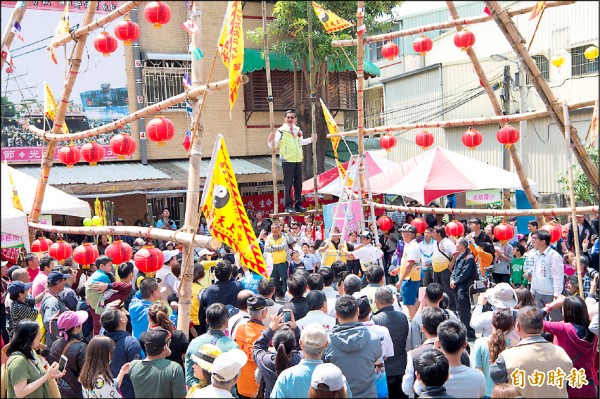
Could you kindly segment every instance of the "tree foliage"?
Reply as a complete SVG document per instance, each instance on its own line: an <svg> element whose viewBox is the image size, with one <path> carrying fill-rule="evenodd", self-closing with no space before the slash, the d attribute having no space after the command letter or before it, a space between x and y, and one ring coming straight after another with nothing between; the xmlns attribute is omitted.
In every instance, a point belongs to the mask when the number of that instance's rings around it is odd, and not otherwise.
<svg viewBox="0 0 600 399"><path fill-rule="evenodd" d="M582 201L588 204L598 204L599 200L595 190L590 183L586 175L578 164L575 164L573 168L573 182L575 201ZM587 149L589 155L595 165L597 170L599 167L599 158L598 149L590 146ZM558 180L558 183L562 185L562 192L569 193L569 186L568 173L563 173Z"/></svg>
<svg viewBox="0 0 600 399"><path fill-rule="evenodd" d="M7 97L3 96L0 98L1 114L2 118L11 118L16 117L17 113L16 107L15 104L10 101Z"/></svg>

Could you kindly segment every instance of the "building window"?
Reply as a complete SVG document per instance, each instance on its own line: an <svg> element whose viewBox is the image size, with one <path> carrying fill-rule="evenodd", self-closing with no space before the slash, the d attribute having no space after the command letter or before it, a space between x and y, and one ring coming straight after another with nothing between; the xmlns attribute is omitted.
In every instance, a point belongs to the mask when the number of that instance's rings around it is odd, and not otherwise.
<svg viewBox="0 0 600 399"><path fill-rule="evenodd" d="M536 65L540 71L542 76L545 80L549 80L549 60L543 55L533 55L532 57ZM526 74L527 78L526 83L528 85L532 85L532 81L530 79L529 74Z"/></svg>
<svg viewBox="0 0 600 399"><path fill-rule="evenodd" d="M593 60L589 60L585 58L584 53L589 45L584 46L571 48L572 76L586 75L598 72L598 58Z"/></svg>
<svg viewBox="0 0 600 399"><path fill-rule="evenodd" d="M144 61L143 68L143 89L146 106L158 103L183 92L184 90L182 82L185 73L191 74L190 69L191 61L167 60L154 60L150 59ZM185 109L185 102L169 107L172 109Z"/></svg>
<svg viewBox="0 0 600 399"><path fill-rule="evenodd" d="M390 41L379 41L375 42L369 44L368 51L366 52L369 56L369 61L376 61L384 59L382 52L382 47ZM401 56L402 54L402 48L400 44L400 38L395 38L391 40L396 43L399 47L400 54L398 55Z"/></svg>

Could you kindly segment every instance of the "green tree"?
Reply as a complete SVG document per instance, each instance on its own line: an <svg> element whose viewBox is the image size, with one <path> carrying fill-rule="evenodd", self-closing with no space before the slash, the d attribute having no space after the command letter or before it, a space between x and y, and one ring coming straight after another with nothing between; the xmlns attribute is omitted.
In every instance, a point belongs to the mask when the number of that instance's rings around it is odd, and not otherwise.
<svg viewBox="0 0 600 399"><path fill-rule="evenodd" d="M598 204L599 200L596 192L590 184L586 175L578 164L574 164L573 169L573 183L575 200L584 202L587 204ZM598 149L593 147L591 145L587 147L587 151L597 170L599 166L599 158ZM562 191L569 194L569 186L568 173L564 173L560 177L557 182L562 185Z"/></svg>
<svg viewBox="0 0 600 399"><path fill-rule="evenodd" d="M13 118L17 116L17 112L15 104L10 101L7 97L3 96L0 99L0 103L1 115L3 119L8 119Z"/></svg>
<svg viewBox="0 0 600 399"><path fill-rule="evenodd" d="M309 73L314 74L315 89L317 133L319 137L317 145L317 173L323 173L327 129L318 99L325 96L328 83L327 64L346 65L349 57L355 64L356 56L356 47L333 47L331 43L333 39L352 39L356 37L356 26L331 34L327 33L312 8L307 16L307 1L278 1L273 8L274 19L270 21L268 27L270 51L283 54L296 61L300 67L306 82L310 82ZM387 17L394 7L402 5L402 1L365 1L365 9L364 22L367 29L367 35L390 31L392 24ZM323 8L356 25L357 1L317 1ZM311 105L308 98L301 98L295 108L298 113L298 124L304 132L312 132L311 113ZM309 148L304 147L304 175L308 177L312 176L312 156ZM264 33L262 27L246 33L256 44L262 44ZM309 67L309 35L311 35L316 68L311 71ZM312 32L308 32L308 18L312 18Z"/></svg>

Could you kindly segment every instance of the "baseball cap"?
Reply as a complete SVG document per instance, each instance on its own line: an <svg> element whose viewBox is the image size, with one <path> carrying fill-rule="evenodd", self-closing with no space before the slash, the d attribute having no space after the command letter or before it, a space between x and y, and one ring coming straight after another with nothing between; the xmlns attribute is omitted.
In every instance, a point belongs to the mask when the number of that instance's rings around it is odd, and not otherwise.
<svg viewBox="0 0 600 399"><path fill-rule="evenodd" d="M140 337L140 341L145 345L144 350L147 354L151 356L155 356L161 353L164 347L170 340L170 332L162 328L153 328L155 329L150 329L142 334Z"/></svg>
<svg viewBox="0 0 600 399"><path fill-rule="evenodd" d="M302 342L303 347L310 347L315 349L319 349L324 347L328 343L327 333L323 326L319 324L315 323L311 323L304 328L301 333L300 341Z"/></svg>
<svg viewBox="0 0 600 399"><path fill-rule="evenodd" d="M481 225L482 222L481 221L479 218L473 218L469 220L469 223L473 223Z"/></svg>
<svg viewBox="0 0 600 399"><path fill-rule="evenodd" d="M321 363L314 370L311 379L311 388L322 391L329 391L329 392L341 390L344 386L346 382L346 379L339 367L332 363Z"/></svg>
<svg viewBox="0 0 600 399"><path fill-rule="evenodd" d="M272 306L274 305L274 301L266 298L261 295L256 295L252 297L250 297L247 301L247 306L249 310L261 310L265 308L266 307Z"/></svg>
<svg viewBox="0 0 600 399"><path fill-rule="evenodd" d="M56 271L52 271L48 276L48 282L55 283L61 282L60 281L70 277L70 275L68 274L64 274L60 272Z"/></svg>
<svg viewBox="0 0 600 399"><path fill-rule="evenodd" d="M411 225L412 224L405 223L401 228L401 232L411 232L411 233L416 235L417 234L417 230L415 226Z"/></svg>
<svg viewBox="0 0 600 399"><path fill-rule="evenodd" d="M200 248L196 253L199 258L200 258L207 255L212 255L215 253L210 251L206 248Z"/></svg>
<svg viewBox="0 0 600 399"><path fill-rule="evenodd" d="M167 250L163 251L164 259L164 264L166 264L174 257L175 257L180 254L180 251L177 249L169 251L170 250Z"/></svg>
<svg viewBox="0 0 600 399"><path fill-rule="evenodd" d="M518 300L515 292L513 288L507 283L498 283L492 288L487 291L486 295L488 302L492 305L497 308L512 308L517 304Z"/></svg>
<svg viewBox="0 0 600 399"><path fill-rule="evenodd" d="M10 283L10 284L7 288L8 293L11 295L15 295L25 291L30 288L31 288L32 285L31 281L30 283L24 283L20 281L17 280Z"/></svg>
<svg viewBox="0 0 600 399"><path fill-rule="evenodd" d="M212 372L212 366L216 358L222 353L220 349L216 346L212 344L205 344L195 353L190 356L191 360L200 366L200 367L208 372Z"/></svg>
<svg viewBox="0 0 600 399"><path fill-rule="evenodd" d="M364 231L360 233L360 237L363 238L368 239L372 239L372 233L369 231Z"/></svg>
<svg viewBox="0 0 600 399"><path fill-rule="evenodd" d="M139 237L134 240L134 245L137 246L141 246L145 245L145 240L141 237Z"/></svg>
<svg viewBox="0 0 600 399"><path fill-rule="evenodd" d="M73 328L83 324L88 318L88 313L85 311L65 311L58 317L57 325L59 329L67 331Z"/></svg>
<svg viewBox="0 0 600 399"><path fill-rule="evenodd" d="M230 381L238 375L243 366L247 363L248 359L247 355L241 349L232 349L217 356L212 365L212 375L217 381L222 382Z"/></svg>

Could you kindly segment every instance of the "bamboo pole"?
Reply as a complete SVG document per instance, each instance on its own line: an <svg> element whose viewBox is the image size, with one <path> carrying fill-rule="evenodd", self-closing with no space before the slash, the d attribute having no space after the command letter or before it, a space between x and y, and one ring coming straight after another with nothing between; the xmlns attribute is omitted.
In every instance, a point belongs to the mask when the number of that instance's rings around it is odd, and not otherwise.
<svg viewBox="0 0 600 399"><path fill-rule="evenodd" d="M74 47L68 78L65 83L64 89L60 103L56 112L52 133L57 134L61 131L63 122L65 124L65 118L68 102L72 89L77 77L83 52L87 39L87 35L83 35L77 42ZM30 220L37 223L44 198L45 191L49 176L53 164L56 141L50 141L47 147L41 163L41 170L34 200L30 214ZM94 16L98 1L90 1L84 17L84 24L89 24Z"/></svg>
<svg viewBox="0 0 600 399"><path fill-rule="evenodd" d="M218 250L221 246L221 242L217 239L210 236L199 235L194 237L191 233L180 231L173 231L151 227L125 226L56 226L37 223L29 222L30 229L63 234L98 235L104 234L109 235L124 235L164 241L172 241L178 244L185 245L193 244L196 247L207 248L213 250Z"/></svg>
<svg viewBox="0 0 600 399"><path fill-rule="evenodd" d="M598 193L599 177L598 170L583 145L576 129L571 124L569 132L565 130L564 117L561 105L557 100L552 90L541 74L535 62L527 50L524 45L525 41L519 30L507 13L497 1L484 1L492 13L492 15L498 26L517 55L523 62L535 88L546 107L550 111L550 115L557 124L561 131L564 135L569 134L572 148L580 165L590 182L595 192Z"/></svg>
<svg viewBox="0 0 600 399"><path fill-rule="evenodd" d="M145 2L137 0L128 2L122 5L113 11L107 14L103 17L90 23L85 24L84 26L71 33L64 36L49 45L47 49L56 48L64 45L73 40L77 41L81 37L90 33L95 30L103 27L112 21L125 15L130 11Z"/></svg>
<svg viewBox="0 0 600 399"><path fill-rule="evenodd" d="M472 126L508 123L542 118L550 115L550 112L546 110L518 114L468 119L460 119L445 121L438 121L410 124L406 124L387 126L380 126L372 128L364 129L363 135L370 135L378 133L385 133L410 130L414 129L437 128L449 128L461 126ZM570 110L578 109L593 105L596 100L588 100L569 105ZM335 137L356 136L359 130L350 130L336 134L328 134L327 138Z"/></svg>
<svg viewBox="0 0 600 399"><path fill-rule="evenodd" d="M0 46L1 50L5 48L10 49L13 40L15 35L12 29L15 22L21 22L30 1L24 1L22 7L19 6L20 1L17 1L12 11L10 19L7 24L3 33ZM3 67L5 60L4 58L0 57L0 70Z"/></svg>
<svg viewBox="0 0 600 399"><path fill-rule="evenodd" d="M267 97L269 109L269 133L274 132L274 109L272 88L271 81L271 76L269 52L268 37L266 2L262 0L261 4L263 32L263 45L265 61L265 65L267 85ZM273 198L274 208L273 213L278 214L278 198L277 177L276 154L276 149L274 144L271 148L272 183L273 187ZM297 80L294 72L294 82ZM295 92L295 86L294 88L294 94Z"/></svg>
<svg viewBox="0 0 600 399"><path fill-rule="evenodd" d="M57 134L53 132L49 133L42 130L32 125L27 125L29 131L49 141L67 141L83 139L110 132L134 121L157 113L176 104L183 102L188 98L194 99L205 93L205 91L211 92L211 91L224 89L229 87L229 80L226 79L196 88L169 98L160 102L141 109L118 120L96 128L77 133L67 135ZM248 83L248 77L244 75L241 80L243 84Z"/></svg>
<svg viewBox="0 0 600 399"><path fill-rule="evenodd" d="M311 137L316 135L316 102L315 83L317 71L315 63L312 38L313 34L312 24L313 16L312 6L311 2L306 2L307 8L308 30L309 60L310 64L309 87L310 91L311 115ZM317 145L316 141L311 143L312 161L312 167L314 187L314 193L315 209L319 209L317 169L317 160L316 149Z"/></svg>
<svg viewBox="0 0 600 399"><path fill-rule="evenodd" d="M397 206L375 203L374 208L384 209L390 211L396 211L411 213L418 213L445 214L464 215L468 216L475 215L502 217L519 216L539 216L551 218L571 214L572 208L524 209L466 209L444 208L418 207ZM598 205L593 206L577 207L575 211L579 214L589 214L598 215Z"/></svg>
<svg viewBox="0 0 600 399"><path fill-rule="evenodd" d="M473 48L469 46L467 53L473 65L477 75L487 94L496 115L501 117L503 114L502 109L498 100L484 72ZM512 145L502 151L508 151L515 166L515 170L518 176L525 194L533 209L539 209L538 203L529 184L527 177L523 169L519 155ZM446 1L451 16L454 20L458 20L459 16L453 1ZM504 190L503 197L504 208L510 208L510 190ZM456 27L459 32L463 29L461 25ZM543 224L541 218L537 222ZM509 199L505 198L508 192Z"/></svg>
<svg viewBox="0 0 600 399"><path fill-rule="evenodd" d="M574 191L573 165L571 145L570 144L570 135L565 135L565 154L567 163L569 186L569 193L571 209L571 228L573 232L575 254L576 268L578 276L578 282L580 289L580 295L582 299L585 299L583 290L580 255L579 238L578 225L576 217L577 212ZM562 106L563 112L563 116L565 123L565 131L568 131L570 127L570 118L568 106L566 101L563 101Z"/></svg>
<svg viewBox="0 0 600 399"><path fill-rule="evenodd" d="M431 24L409 29L371 36L364 39L364 43L367 44L375 42L386 41L399 37L408 36L430 31L452 28L463 25L471 25L486 22L492 20L492 16L485 14L483 15L440 23ZM335 47L349 47L357 45L359 39L349 39L347 40L333 40L331 44ZM526 6L508 10L508 16L513 16L527 13L531 11L534 6ZM567 5L575 3L575 1L556 1L547 3L545 8L549 8Z"/></svg>

